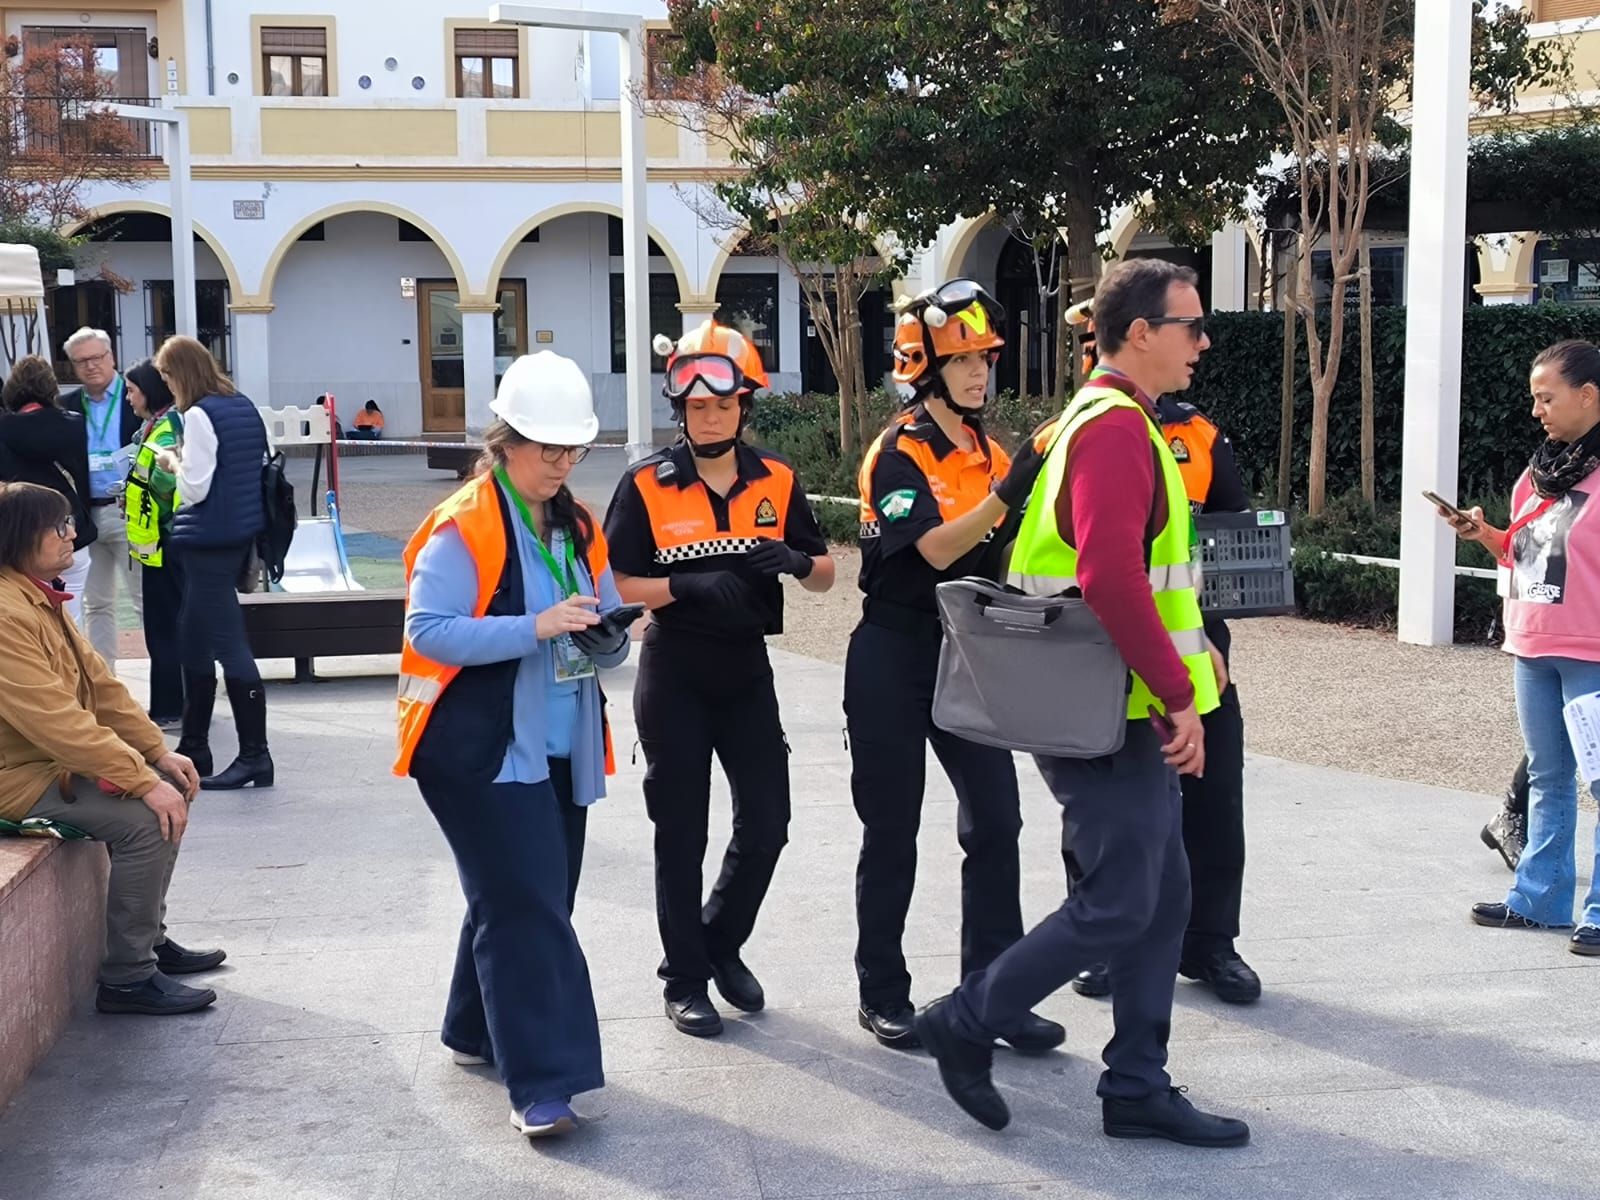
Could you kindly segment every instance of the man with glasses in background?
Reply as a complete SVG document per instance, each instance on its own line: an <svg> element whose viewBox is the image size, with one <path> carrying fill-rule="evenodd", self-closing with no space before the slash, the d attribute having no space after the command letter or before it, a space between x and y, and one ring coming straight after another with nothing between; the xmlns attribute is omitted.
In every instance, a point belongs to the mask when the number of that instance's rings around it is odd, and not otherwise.
<svg viewBox="0 0 1600 1200"><path fill-rule="evenodd" d="M114 671L118 636L116 607L118 579L126 586L136 612L142 614L142 598L136 564L129 555L125 521L120 500L130 458L129 451L141 421L126 398L126 384L117 367L112 341L107 331L83 327L65 341L66 353L82 389L81 408L87 426L90 496L86 498L98 535L88 547L90 565L83 603L87 638Z"/></svg>

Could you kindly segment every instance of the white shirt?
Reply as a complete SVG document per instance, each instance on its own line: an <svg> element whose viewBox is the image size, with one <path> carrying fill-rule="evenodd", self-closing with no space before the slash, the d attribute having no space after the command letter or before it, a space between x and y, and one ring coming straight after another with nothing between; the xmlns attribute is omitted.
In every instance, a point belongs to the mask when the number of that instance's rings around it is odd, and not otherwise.
<svg viewBox="0 0 1600 1200"><path fill-rule="evenodd" d="M182 413L183 427L181 454L177 472L179 508L189 507L203 502L208 496L216 468L218 441L213 424L203 409L197 405ZM267 429L269 454L272 448L271 429Z"/></svg>

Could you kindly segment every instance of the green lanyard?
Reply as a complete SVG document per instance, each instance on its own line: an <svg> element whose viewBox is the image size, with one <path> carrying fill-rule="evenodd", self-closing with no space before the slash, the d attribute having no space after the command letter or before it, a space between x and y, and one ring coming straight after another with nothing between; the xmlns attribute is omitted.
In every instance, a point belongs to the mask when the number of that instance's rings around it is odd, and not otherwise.
<svg viewBox="0 0 1600 1200"><path fill-rule="evenodd" d="M563 599L577 594L577 572L574 548L571 539L561 537L566 565L566 571L545 545L526 503L511 483L503 467L495 467L494 476L510 497L518 511L551 575L563 592Z"/></svg>
<svg viewBox="0 0 1600 1200"><path fill-rule="evenodd" d="M108 389L104 397L105 406L103 415L96 428L91 408L91 402L85 393L82 398L82 409L85 419L94 435L96 444L100 444L108 430L113 416L120 408L120 396L116 393L121 389ZM116 382L121 383L121 376Z"/></svg>

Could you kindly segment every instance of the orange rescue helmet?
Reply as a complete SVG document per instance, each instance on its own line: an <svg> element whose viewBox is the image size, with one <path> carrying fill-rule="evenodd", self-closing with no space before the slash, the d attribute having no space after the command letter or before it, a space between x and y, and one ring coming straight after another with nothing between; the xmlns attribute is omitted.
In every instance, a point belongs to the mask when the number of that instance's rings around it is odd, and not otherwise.
<svg viewBox="0 0 1600 1200"><path fill-rule="evenodd" d="M657 335L653 343L654 352L667 358L663 393L674 407L680 407L691 396L740 396L743 403L749 404L749 396L756 388L768 386L768 378L756 347L739 330L717 324L713 318L675 341L666 335Z"/></svg>
<svg viewBox="0 0 1600 1200"><path fill-rule="evenodd" d="M1006 319L1005 309L979 284L969 279L955 279L918 296L905 305L896 322L893 356L893 378L899 384L927 387L940 361L963 353L996 350L1005 344L997 329Z"/></svg>

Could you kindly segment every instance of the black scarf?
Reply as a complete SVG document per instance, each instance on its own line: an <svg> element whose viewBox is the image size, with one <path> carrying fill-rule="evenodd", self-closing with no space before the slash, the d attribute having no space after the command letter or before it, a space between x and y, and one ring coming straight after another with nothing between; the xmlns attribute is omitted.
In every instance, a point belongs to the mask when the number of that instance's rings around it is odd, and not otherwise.
<svg viewBox="0 0 1600 1200"><path fill-rule="evenodd" d="M1535 452L1529 463L1530 479L1536 493L1544 499L1559 497L1600 466L1600 423L1587 433L1570 443L1547 438Z"/></svg>

